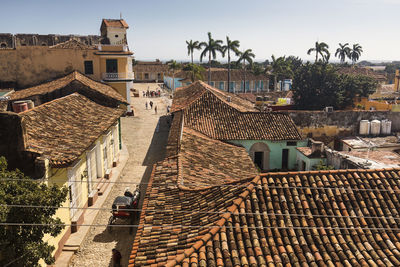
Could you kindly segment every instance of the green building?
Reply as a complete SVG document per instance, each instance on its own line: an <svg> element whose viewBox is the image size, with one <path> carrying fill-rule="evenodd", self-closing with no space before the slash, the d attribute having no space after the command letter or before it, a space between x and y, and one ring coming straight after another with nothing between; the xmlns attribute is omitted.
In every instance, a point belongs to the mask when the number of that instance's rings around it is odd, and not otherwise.
<svg viewBox="0 0 400 267"><path fill-rule="evenodd" d="M211 138L244 147L247 151L251 158L261 171L276 170L292 170L296 169L297 147L303 147L307 145L307 141L302 139L292 119L286 113L272 112L261 112L254 107L254 104L231 93L223 92L200 81L194 83L180 89L175 92L172 108L172 112L183 111L183 120L184 126L195 130L202 133Z"/></svg>

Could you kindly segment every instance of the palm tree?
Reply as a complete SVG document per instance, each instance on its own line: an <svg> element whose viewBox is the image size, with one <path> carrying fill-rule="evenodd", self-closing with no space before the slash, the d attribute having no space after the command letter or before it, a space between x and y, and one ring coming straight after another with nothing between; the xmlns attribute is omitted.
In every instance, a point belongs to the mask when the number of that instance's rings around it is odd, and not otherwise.
<svg viewBox="0 0 400 267"><path fill-rule="evenodd" d="M277 88L277 81L278 77L284 78L285 77L289 77L293 76L293 71L291 67L290 61L287 60L285 56L276 58L275 57L274 55L271 56L272 60L270 70L272 71L274 78L274 89L276 92ZM268 67L265 71L269 71Z"/></svg>
<svg viewBox="0 0 400 267"><path fill-rule="evenodd" d="M256 75L256 77L265 73L265 72L264 68L257 64L254 64L251 70L251 72L255 77ZM258 91L258 86L257 88L257 93Z"/></svg>
<svg viewBox="0 0 400 267"><path fill-rule="evenodd" d="M253 62L252 58L255 58L255 54L253 52L252 54L252 49L248 49L243 52L240 52L239 59L236 61L240 64L241 60L243 65L244 71L244 93L246 93L246 60L251 66Z"/></svg>
<svg viewBox="0 0 400 267"><path fill-rule="evenodd" d="M202 63L203 56L204 58L208 52L209 59L208 64L208 84L212 83L211 82L211 58L216 59L216 52L221 52L223 55L222 40L215 40L211 37L211 33L209 31L208 33L208 42L201 42L200 44L200 48L205 47L200 56L200 60Z"/></svg>
<svg viewBox="0 0 400 267"><path fill-rule="evenodd" d="M170 60L172 61L167 62L169 70L172 71L173 77L173 89L171 90L175 90L175 71L181 68L181 64L178 63L174 60Z"/></svg>
<svg viewBox="0 0 400 267"><path fill-rule="evenodd" d="M309 55L313 52L317 53L316 54L316 57L315 62L319 61L318 60L318 55L321 55L324 61L325 61L327 57L329 59L330 54L328 49L329 47L326 43L322 42L321 43L317 42L316 42L314 48L310 48L307 53Z"/></svg>
<svg viewBox="0 0 400 267"><path fill-rule="evenodd" d="M349 58L352 60L353 64L353 66L360 57L362 52L363 52L362 47L358 44L353 44L353 48L350 51Z"/></svg>
<svg viewBox="0 0 400 267"><path fill-rule="evenodd" d="M341 63L343 64L345 62L346 58L346 57L350 57L350 48L347 46L350 44L346 43L343 46L340 42L339 45L339 49L338 47L334 56L339 58Z"/></svg>
<svg viewBox="0 0 400 267"><path fill-rule="evenodd" d="M188 55L191 55L191 62L193 65L193 53L195 49L198 50L201 48L200 45L199 41L194 41L194 43L191 39L190 41L186 41L188 51Z"/></svg>
<svg viewBox="0 0 400 267"><path fill-rule="evenodd" d="M183 70L188 71L191 77L191 81L193 82L196 80L202 80L204 79L203 74L205 71L204 67L200 66L202 65L191 64L187 64L183 69Z"/></svg>
<svg viewBox="0 0 400 267"><path fill-rule="evenodd" d="M228 90L226 91L230 92L230 86L231 70L230 51L233 51L237 57L239 54L240 53L238 49L239 49L240 43L238 40L230 40L228 36L226 38L226 44L227 45L223 46L223 56L225 56L226 51L228 55Z"/></svg>

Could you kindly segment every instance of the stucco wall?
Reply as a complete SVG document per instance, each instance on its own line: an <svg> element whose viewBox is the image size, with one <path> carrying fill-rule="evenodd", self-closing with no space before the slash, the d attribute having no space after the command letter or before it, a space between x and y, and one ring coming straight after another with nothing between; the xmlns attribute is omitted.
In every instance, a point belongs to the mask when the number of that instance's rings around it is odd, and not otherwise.
<svg viewBox="0 0 400 267"><path fill-rule="evenodd" d="M297 170L304 171L305 171L313 170L313 167L317 165L322 161L323 164L326 164L326 158L309 158L304 155L304 154L297 150ZM303 168L302 170L302 161L304 161L306 165L304 170Z"/></svg>
<svg viewBox="0 0 400 267"><path fill-rule="evenodd" d="M376 119L380 120L387 119L392 121L392 132L400 132L400 113L389 111L336 111L332 112L316 111L289 111L287 112L296 125L299 131L304 138L311 137L328 143L333 141L335 137L342 137L354 135L357 135L359 131L359 124L361 120L372 120Z"/></svg>
<svg viewBox="0 0 400 267"><path fill-rule="evenodd" d="M93 60L93 67L94 75L87 75L96 80L100 80L100 66L99 57L93 53L97 50L67 49L50 49L49 47L33 46L31 47L27 46L25 47L18 47L15 49L0 49L0 81L15 81L18 88L23 88L38 84L51 79L65 75L74 70L77 70L84 74L84 60Z"/></svg>
<svg viewBox="0 0 400 267"><path fill-rule="evenodd" d="M290 170L295 169L296 165L297 154L296 156L297 151L296 147L303 147L307 146L307 140L297 141L297 146L287 146L287 141L280 141L258 140L230 140L227 142L234 144L242 146L249 152L253 144L260 142L264 143L268 145L270 151L269 160L269 169L273 170L282 168L282 149L289 149L289 161L288 166Z"/></svg>

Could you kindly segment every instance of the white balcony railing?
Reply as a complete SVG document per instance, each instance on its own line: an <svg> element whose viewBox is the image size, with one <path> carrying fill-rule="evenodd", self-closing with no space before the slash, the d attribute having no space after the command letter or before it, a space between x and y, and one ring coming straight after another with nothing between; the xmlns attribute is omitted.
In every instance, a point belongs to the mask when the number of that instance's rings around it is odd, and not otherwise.
<svg viewBox="0 0 400 267"><path fill-rule="evenodd" d="M98 50L101 51L105 52L110 51L119 51L128 52L129 50L129 48L127 44L120 43L122 44L99 44L98 46Z"/></svg>
<svg viewBox="0 0 400 267"><path fill-rule="evenodd" d="M134 73L132 72L128 73L102 73L102 79L105 80L121 80L134 79Z"/></svg>

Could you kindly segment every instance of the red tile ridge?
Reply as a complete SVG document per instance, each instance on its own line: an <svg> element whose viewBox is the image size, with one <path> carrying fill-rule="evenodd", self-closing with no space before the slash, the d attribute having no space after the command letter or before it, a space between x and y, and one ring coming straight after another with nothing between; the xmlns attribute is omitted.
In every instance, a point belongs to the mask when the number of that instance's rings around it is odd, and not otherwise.
<svg viewBox="0 0 400 267"><path fill-rule="evenodd" d="M326 174L324 175L332 174L347 173L354 172L358 172L371 173L387 171L400 171L400 167L398 168L394 168L374 169L350 169L330 170L310 171L306 171L276 172L270 172L262 173L261 172L260 177L275 177L280 176L280 177L284 176L295 175L319 174Z"/></svg>
<svg viewBox="0 0 400 267"><path fill-rule="evenodd" d="M208 91L206 90L204 90L199 96L191 101L192 102L187 103L185 107L179 107L175 109L172 110L172 114L173 113L184 110L185 109L200 98ZM196 82L183 87L180 87L179 90L184 90L191 86L192 86L197 83L201 81L196 81ZM172 102L172 107L174 107L174 102Z"/></svg>
<svg viewBox="0 0 400 267"><path fill-rule="evenodd" d="M146 191L146 195L150 193L152 189L152 184L154 179L154 175L157 164L154 164L152 170L151 175L149 179L148 185ZM144 227L140 228L138 227L133 243L135 246L136 248L136 244L139 244L140 242L141 234L142 236ZM141 215L139 222L139 225L144 225L145 221L145 215L147 207L148 202L143 202L142 209L143 218ZM134 266L134 261L136 257L137 249L135 250L134 246L133 248L130 257L133 261L132 263L133 265L131 266Z"/></svg>

